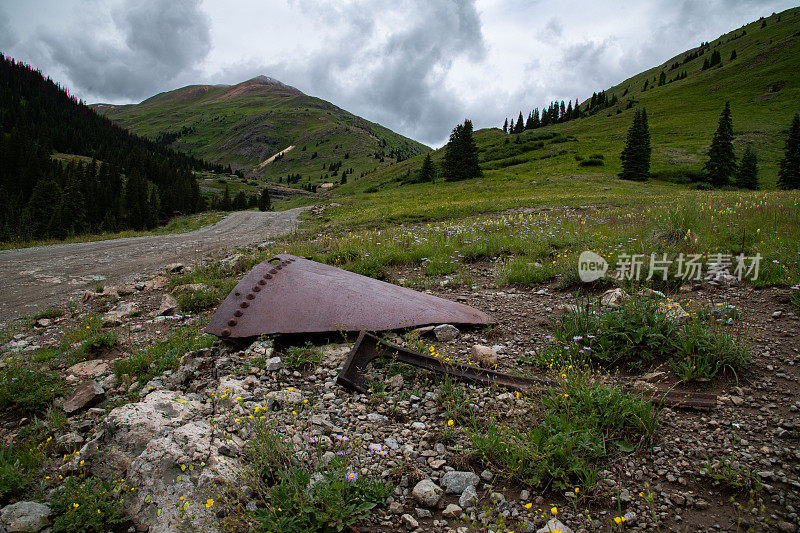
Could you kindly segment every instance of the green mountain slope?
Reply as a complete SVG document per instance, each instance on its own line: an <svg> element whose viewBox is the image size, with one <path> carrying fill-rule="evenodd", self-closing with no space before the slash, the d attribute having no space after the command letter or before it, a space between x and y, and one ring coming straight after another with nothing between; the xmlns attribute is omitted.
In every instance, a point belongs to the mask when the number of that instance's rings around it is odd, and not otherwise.
<svg viewBox="0 0 800 533"><path fill-rule="evenodd" d="M635 109L642 106L647 109L653 149L652 170L655 176L675 180L689 172L701 170L720 114L727 100L731 102L737 156L741 157L748 144L754 149L759 159L759 175L762 188L774 188L788 128L794 113L800 112L800 8L795 8L749 24L713 40L703 47L703 54L684 63L684 59L698 53L700 48L689 50L605 90L609 100L616 96L619 103L588 116L589 99L581 104L583 118L523 132L520 136L506 135L498 128L479 130L475 135L486 178L520 178L616 175L620 170L619 156ZM414 172L421 166L422 158L418 157L387 169L383 169L341 189L342 193L392 187L401 183L406 172ZM603 166L581 166L579 159L596 154L604 156ZM718 51L723 64L702 71L703 63ZM659 87L658 82L663 70L667 83ZM684 71L686 78L669 82ZM440 150L434 153L434 162L442 158ZM729 59L735 49L736 59Z"/></svg>
<svg viewBox="0 0 800 533"><path fill-rule="evenodd" d="M242 170L247 176L262 177L268 181L286 183L286 176L300 174L300 179L291 178L295 185L316 184L328 181L338 183L344 171L353 169L347 178L351 180L367 172L428 151L428 147L354 115L326 101L306 95L300 91L268 77L260 76L236 85L194 85L157 95L138 104L125 105L93 104L94 108L125 128L176 149ZM291 147L288 151L269 160Z"/></svg>

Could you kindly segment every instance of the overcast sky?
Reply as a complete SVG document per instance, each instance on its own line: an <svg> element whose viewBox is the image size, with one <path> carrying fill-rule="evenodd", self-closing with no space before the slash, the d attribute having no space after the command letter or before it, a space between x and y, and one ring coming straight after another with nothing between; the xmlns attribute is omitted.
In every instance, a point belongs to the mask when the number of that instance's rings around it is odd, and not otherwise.
<svg viewBox="0 0 800 533"><path fill-rule="evenodd" d="M263 73L429 145L441 146L456 123L470 117L478 128L501 124L505 117L546 105L551 100L583 99L678 53L763 16L798 5L796 1L776 0L286 0L3 0L0 4L0 52L32 64L87 102L136 103L154 94L194 83L237 83Z"/></svg>

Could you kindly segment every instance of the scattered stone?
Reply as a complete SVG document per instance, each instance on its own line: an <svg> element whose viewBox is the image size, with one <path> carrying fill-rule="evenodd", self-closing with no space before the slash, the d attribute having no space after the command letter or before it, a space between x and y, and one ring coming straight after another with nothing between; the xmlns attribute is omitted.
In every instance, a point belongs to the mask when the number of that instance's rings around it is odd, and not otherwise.
<svg viewBox="0 0 800 533"><path fill-rule="evenodd" d="M497 352L494 348L483 345L472 345L470 356L472 361L473 361L484 367L495 367L499 361L499 357Z"/></svg>
<svg viewBox="0 0 800 533"><path fill-rule="evenodd" d="M443 516L449 518L456 518L460 516L462 512L462 508L460 506L453 504L448 504L443 511Z"/></svg>
<svg viewBox="0 0 800 533"><path fill-rule="evenodd" d="M0 523L4 525L9 533L36 533L40 531L50 523L51 510L47 505L36 502L28 501L22 501L3 507L0 511Z"/></svg>
<svg viewBox="0 0 800 533"><path fill-rule="evenodd" d="M145 283L140 281L140 282L135 283L134 288L138 291L142 291L144 290L146 286Z"/></svg>
<svg viewBox="0 0 800 533"><path fill-rule="evenodd" d="M105 392L103 388L97 381L92 380L81 383L70 397L63 402L62 408L67 415L72 415L97 404L105 398Z"/></svg>
<svg viewBox="0 0 800 533"><path fill-rule="evenodd" d="M436 506L441 498L444 490L430 479L423 479L415 485L412 491L412 495L416 501L425 506L431 508Z"/></svg>
<svg viewBox="0 0 800 533"><path fill-rule="evenodd" d="M136 316L140 314L139 306L133 302L121 302L114 308L108 312L103 317L103 325L107 327L112 327L121 324L122 319Z"/></svg>
<svg viewBox="0 0 800 533"><path fill-rule="evenodd" d="M419 523L414 517L409 514L403 514L401 517L403 524L409 529L413 530L419 527Z"/></svg>
<svg viewBox="0 0 800 533"><path fill-rule="evenodd" d="M44 328L48 327L52 324L52 320L47 318L41 318L36 321L35 326L40 328Z"/></svg>
<svg viewBox="0 0 800 533"><path fill-rule="evenodd" d="M602 294L600 299L601 305L612 308L616 308L620 306L624 300L630 298L627 292L620 288L608 290Z"/></svg>
<svg viewBox="0 0 800 533"><path fill-rule="evenodd" d="M494 474L488 469L485 469L480 475L483 480L487 482L489 482L494 478Z"/></svg>
<svg viewBox="0 0 800 533"><path fill-rule="evenodd" d="M783 311L779 310L774 312L773 312L771 316L774 318L779 318L783 315Z"/></svg>
<svg viewBox="0 0 800 533"><path fill-rule="evenodd" d="M302 401L302 397L301 393L295 390L281 390L279 391L272 391L266 394L265 398L278 403L283 406L299 405Z"/></svg>
<svg viewBox="0 0 800 533"><path fill-rule="evenodd" d="M67 374L79 379L96 377L109 371L109 365L104 361L95 359L74 364L66 370Z"/></svg>
<svg viewBox="0 0 800 533"><path fill-rule="evenodd" d="M281 358L276 356L271 358L266 361L265 365L265 369L269 371L275 371L279 370L283 368L283 364Z"/></svg>
<svg viewBox="0 0 800 533"><path fill-rule="evenodd" d="M573 533L573 530L565 525L559 520L555 519L550 519L545 526L537 530L537 533L556 533L558 530L562 533Z"/></svg>
<svg viewBox="0 0 800 533"><path fill-rule="evenodd" d="M164 294L161 301L160 305L155 315L158 316L162 316L173 315L178 305L177 301L172 295L168 294Z"/></svg>
<svg viewBox="0 0 800 533"><path fill-rule="evenodd" d="M434 332L435 326L427 326L413 329L410 333L411 336L422 337L430 334Z"/></svg>
<svg viewBox="0 0 800 533"><path fill-rule="evenodd" d="M227 274L232 274L240 272L243 268L246 262L246 258L241 254L238 253L222 259L219 263L221 270Z"/></svg>
<svg viewBox="0 0 800 533"><path fill-rule="evenodd" d="M475 473L467 471L450 471L443 475L440 482L442 486L448 494L462 494L467 486L477 486L480 480L478 476Z"/></svg>
<svg viewBox="0 0 800 533"><path fill-rule="evenodd" d="M389 389L394 390L398 390L404 388L404 379L401 374L397 374L386 380L386 384Z"/></svg>
<svg viewBox="0 0 800 533"><path fill-rule="evenodd" d="M184 264L177 262L166 265L165 270L169 273L180 273L184 270L185 266Z"/></svg>
<svg viewBox="0 0 800 533"><path fill-rule="evenodd" d="M477 494L476 488L472 485L468 485L464 490L459 499L459 505L463 508L467 508L472 506L478 499Z"/></svg>
<svg viewBox="0 0 800 533"><path fill-rule="evenodd" d="M442 324L437 326L433 330L437 340L443 342L447 342L451 341L455 339L460 336L460 331L455 326L448 324Z"/></svg>
<svg viewBox="0 0 800 533"><path fill-rule="evenodd" d="M667 320L680 324L681 324L687 321L689 317L688 313L683 309L681 305L676 302L671 303L663 302L659 305L659 309L665 313Z"/></svg>

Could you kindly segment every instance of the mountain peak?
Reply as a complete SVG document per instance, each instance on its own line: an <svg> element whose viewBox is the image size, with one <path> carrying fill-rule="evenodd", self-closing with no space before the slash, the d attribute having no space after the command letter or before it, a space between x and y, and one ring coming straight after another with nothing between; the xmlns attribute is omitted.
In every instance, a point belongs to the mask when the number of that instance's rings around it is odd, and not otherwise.
<svg viewBox="0 0 800 533"><path fill-rule="evenodd" d="M278 80L265 75L260 75L230 87L227 94L228 97L233 97L242 96L246 94L257 94L266 90L272 93L283 94L287 96L302 95L301 91Z"/></svg>

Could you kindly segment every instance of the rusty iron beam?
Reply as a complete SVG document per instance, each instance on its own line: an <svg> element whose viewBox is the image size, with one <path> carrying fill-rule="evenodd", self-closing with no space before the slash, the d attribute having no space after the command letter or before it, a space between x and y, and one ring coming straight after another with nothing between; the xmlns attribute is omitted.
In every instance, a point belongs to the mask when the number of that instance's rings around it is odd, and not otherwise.
<svg viewBox="0 0 800 533"><path fill-rule="evenodd" d="M280 254L254 267L237 285L220 305L206 328L206 332L228 340L247 339L266 334L284 334L371 331L380 331L445 323L468 325L483 325L495 322L489 315L471 307L292 255Z"/></svg>
<svg viewBox="0 0 800 533"><path fill-rule="evenodd" d="M530 393L542 393L558 387L558 382L551 380L512 375L472 365L447 362L382 340L370 333L362 330L337 378L337 383L351 390L366 393L369 389L365 376L366 368L377 357L387 357L426 370L450 375L462 380L488 385L497 385L514 390ZM682 391L657 386L654 390L633 392L648 400L665 407L698 409L702 410L715 408L716 396L712 394Z"/></svg>

